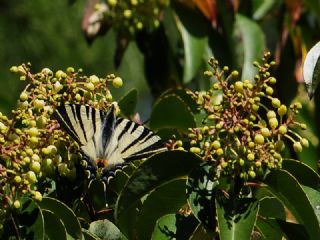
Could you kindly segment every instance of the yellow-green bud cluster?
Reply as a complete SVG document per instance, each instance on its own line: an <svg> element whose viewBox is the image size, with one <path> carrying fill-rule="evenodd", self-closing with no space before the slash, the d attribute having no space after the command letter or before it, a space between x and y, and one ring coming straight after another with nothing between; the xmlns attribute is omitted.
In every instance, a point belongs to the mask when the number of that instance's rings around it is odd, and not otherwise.
<svg viewBox="0 0 320 240"><path fill-rule="evenodd" d="M295 103L291 105L289 109L277 98L273 96L274 92L273 86L276 82L276 79L270 75L270 68L272 64L268 61L270 53L266 53L262 60L262 64L256 62L255 65L258 69L258 73L255 77L254 81L248 80L242 81L238 79L239 74L236 70L230 73L229 68L225 67L220 71L218 67L218 61L214 59L209 59L209 65L214 69L205 71L205 76L215 79L215 82L210 90L206 92L188 92L194 99L200 109L206 113L206 117L204 118L205 126L196 128L189 129L188 140L189 138L189 151L198 154L205 160L212 161L217 171L217 177L224 175L237 175L245 180L257 178L260 179L264 177L269 170L281 168L282 164L282 152L285 146L283 139L286 138L292 142L293 149L297 152L302 151L303 147L308 147L308 140L302 137L294 131L293 127L298 126L303 130L307 127L303 124L299 123L295 121L295 116L302 107L300 103Z"/></svg>
<svg viewBox="0 0 320 240"><path fill-rule="evenodd" d="M125 35L132 36L137 32L142 30L146 30L150 32L159 27L161 19L161 14L164 8L170 4L170 0L107 0L104 2L98 3L94 9L103 16L106 24L111 25L120 32Z"/></svg>
<svg viewBox="0 0 320 240"><path fill-rule="evenodd" d="M59 177L56 173L71 180L76 179L76 164L79 164L82 158L78 151L79 147L59 126L56 120L52 120L51 116L57 106L70 103L85 104L102 109L108 108L112 100L112 96L109 90L109 86L122 87L122 79L112 74L102 78L95 75L88 76L84 75L81 69L77 70L69 66L65 71L59 70L55 72L47 68L42 69L39 73L32 73L30 70L31 64L21 64L23 65L11 67L11 71L20 75L20 79L26 81L27 85L20 95L18 101L17 108L13 110L10 118L0 113L0 151L1 155L0 170L0 200L4 206L11 207L16 209L20 208L20 198L25 195L33 197L36 201L41 201L43 192L47 189L38 188L39 185L43 185L45 181Z"/></svg>

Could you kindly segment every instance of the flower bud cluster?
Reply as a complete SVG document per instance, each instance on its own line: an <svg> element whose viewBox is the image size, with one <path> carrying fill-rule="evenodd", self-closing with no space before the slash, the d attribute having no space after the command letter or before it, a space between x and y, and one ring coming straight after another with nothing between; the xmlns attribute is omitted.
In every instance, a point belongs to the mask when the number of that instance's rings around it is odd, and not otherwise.
<svg viewBox="0 0 320 240"><path fill-rule="evenodd" d="M34 74L30 72L30 64L21 64L23 65L11 67L11 71L20 75L20 80L27 81L27 85L20 95L17 104L17 108L13 110L10 118L0 113L0 203L3 207L0 212L0 216L10 208L20 208L20 200L21 196L30 195L35 199L41 201L43 192L38 187L60 175L68 178L71 180L76 178L76 169L75 165L81 161L82 157L79 151L79 147L59 126L56 120L51 119L51 116L57 106L64 104L74 103L79 104L86 104L103 109L107 109L112 101L112 96L108 88L110 84L116 87L122 87L122 79L112 74L109 75L104 78L100 78L94 75L86 76L83 74L81 69L77 70L71 67L67 68L66 71L59 70L55 72L47 68L43 68L41 72Z"/></svg>
<svg viewBox="0 0 320 240"><path fill-rule="evenodd" d="M168 0L104 0L106 1L96 4L96 11L102 12L104 16L104 22L106 22L114 27L122 33L126 35L133 35L137 32L143 30L152 31L159 27L162 10L169 5L170 1Z"/></svg>
<svg viewBox="0 0 320 240"><path fill-rule="evenodd" d="M274 90L273 86L276 82L275 78L270 75L270 69L276 62L269 61L270 53L265 53L261 65L257 62L253 63L258 69L258 73L255 77L254 81L249 80L239 81L239 72L235 71L230 72L227 66L220 70L218 68L218 61L214 59L209 59L209 64L213 70L206 71L205 75L212 78L216 81L208 92L188 92L194 98L198 105L200 112L204 116L203 123L201 127L189 129L188 140L189 138L190 151L200 155L205 160L212 161L217 169L217 178L222 175L240 176L243 180L254 179L262 179L270 170L281 168L283 156L283 151L285 147L285 138L292 144L294 151L301 152L304 147L308 147L308 140L302 137L293 130L296 128L305 129L307 125L295 121L295 117L301 108L301 104L298 102L293 104L289 107L281 103L279 99L273 96Z"/></svg>

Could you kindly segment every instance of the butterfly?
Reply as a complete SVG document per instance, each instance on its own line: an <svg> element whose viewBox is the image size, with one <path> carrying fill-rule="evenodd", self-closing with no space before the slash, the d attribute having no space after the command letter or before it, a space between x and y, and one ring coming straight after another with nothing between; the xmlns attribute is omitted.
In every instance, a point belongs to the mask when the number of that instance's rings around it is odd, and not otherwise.
<svg viewBox="0 0 320 240"><path fill-rule="evenodd" d="M78 104L63 105L57 108L53 115L60 125L80 146L82 153L88 158L90 163L94 166L104 168L104 171L111 171L134 160L146 158L156 153L168 150L167 149L162 139L147 128L132 121L121 117L116 116L116 104L112 103L108 111L102 111L87 105L76 105Z"/></svg>

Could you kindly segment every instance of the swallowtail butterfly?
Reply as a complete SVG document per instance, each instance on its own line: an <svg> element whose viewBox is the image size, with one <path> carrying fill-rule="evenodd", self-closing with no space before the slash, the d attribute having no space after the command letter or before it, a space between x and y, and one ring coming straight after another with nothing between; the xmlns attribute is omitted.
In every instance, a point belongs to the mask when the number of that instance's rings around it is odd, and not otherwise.
<svg viewBox="0 0 320 240"><path fill-rule="evenodd" d="M142 159L150 156L158 152L167 150L162 140L149 129L130 120L116 116L116 109L113 103L109 110L105 112L86 105L80 105L72 104L58 107L54 114L55 119L57 119L61 127L81 146L81 150L87 157L92 165L96 167L103 167L105 171L112 170L133 160Z"/></svg>

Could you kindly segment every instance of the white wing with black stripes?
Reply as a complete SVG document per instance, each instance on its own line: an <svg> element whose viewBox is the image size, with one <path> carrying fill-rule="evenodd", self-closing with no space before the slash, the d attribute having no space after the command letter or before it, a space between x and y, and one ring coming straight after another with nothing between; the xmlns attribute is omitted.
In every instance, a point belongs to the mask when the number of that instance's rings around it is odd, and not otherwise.
<svg viewBox="0 0 320 240"><path fill-rule="evenodd" d="M83 152L87 155L94 164L103 163L104 167L111 168L116 165L132 160L145 158L157 152L165 151L166 149L161 139L147 128L132 121L120 117L116 117L114 104L107 113L85 105L65 105L58 108L54 113L55 118L57 119L59 123L75 141L79 143Z"/></svg>

